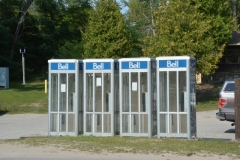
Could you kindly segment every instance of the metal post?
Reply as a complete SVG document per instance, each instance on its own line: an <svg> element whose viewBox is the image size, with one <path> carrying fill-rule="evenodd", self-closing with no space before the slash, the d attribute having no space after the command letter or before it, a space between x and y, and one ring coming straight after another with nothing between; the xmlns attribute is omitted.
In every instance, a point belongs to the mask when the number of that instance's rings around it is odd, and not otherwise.
<svg viewBox="0 0 240 160"><path fill-rule="evenodd" d="M235 80L235 96L234 94L235 98L235 140L240 140L240 78L236 79Z"/></svg>
<svg viewBox="0 0 240 160"><path fill-rule="evenodd" d="M45 93L47 93L47 80L45 80Z"/></svg>
<svg viewBox="0 0 240 160"><path fill-rule="evenodd" d="M20 52L22 55L22 65L23 77L23 81L22 85L26 85L25 80L25 61L24 57L25 49L23 49L23 52L20 48Z"/></svg>

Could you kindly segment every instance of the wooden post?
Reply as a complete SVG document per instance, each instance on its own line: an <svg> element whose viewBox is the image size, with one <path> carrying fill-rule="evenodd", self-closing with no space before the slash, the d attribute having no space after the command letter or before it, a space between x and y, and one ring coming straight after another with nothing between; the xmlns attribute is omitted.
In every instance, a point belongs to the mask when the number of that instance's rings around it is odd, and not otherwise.
<svg viewBox="0 0 240 160"><path fill-rule="evenodd" d="M235 98L235 140L240 140L240 78L236 78L238 79L235 79L235 96L234 94Z"/></svg>

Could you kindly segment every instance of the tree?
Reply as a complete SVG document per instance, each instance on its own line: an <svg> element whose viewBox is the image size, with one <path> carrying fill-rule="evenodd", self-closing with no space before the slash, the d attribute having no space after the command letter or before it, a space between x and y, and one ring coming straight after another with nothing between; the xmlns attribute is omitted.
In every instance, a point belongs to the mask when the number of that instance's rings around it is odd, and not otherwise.
<svg viewBox="0 0 240 160"><path fill-rule="evenodd" d="M26 76L30 76L32 72L39 74L43 72L46 76L47 64L48 59L55 58L80 58L83 52L82 35L81 31L83 31L88 22L88 10L92 8L88 1L74 0L50 0L46 1L38 0L29 0L2 0L0 3L0 45L1 49L0 60L0 66L9 67L11 73L10 75L10 79L20 79L22 74L21 67L21 54L19 53L19 49L24 47L26 50L25 58L26 62Z"/></svg>
<svg viewBox="0 0 240 160"><path fill-rule="evenodd" d="M226 44L231 37L231 33L234 25L234 21L231 16L231 12L229 9L229 5L222 0L220 1L216 1L220 4L213 6L209 5L210 3L209 1L213 2L215 0L189 0L183 1L173 0L168 3L161 3L161 7L155 12L156 24L155 28L156 30L156 36L149 36L145 42L145 46L144 51L145 56L155 57L162 56L179 56L183 55L194 56L197 61L197 71L204 75L208 75L214 72L217 67L217 64L222 56L223 51ZM203 7L207 7L207 6L211 8L206 9ZM214 12L210 14L211 10Z"/></svg>
<svg viewBox="0 0 240 160"><path fill-rule="evenodd" d="M101 0L95 2L95 9L90 13L89 22L83 37L84 39L84 58L115 58L128 57L131 51L132 46L131 41L131 35L127 31L125 22L123 16L120 12L120 8L117 5L116 1L112 0Z"/></svg>
<svg viewBox="0 0 240 160"><path fill-rule="evenodd" d="M0 26L1 30L0 37L0 45L1 49L0 62L1 66L8 67L9 67L10 73L10 79L16 79L21 77L21 56L19 53L19 48L23 46L24 46L24 39L28 37L27 34L31 32L31 31L34 27L32 24L32 16L28 14L30 13L28 12L30 5L31 7L32 1L30 0L4 0L0 1ZM28 68L26 66L26 72L28 72ZM14 54L17 53L19 54Z"/></svg>
<svg viewBox="0 0 240 160"><path fill-rule="evenodd" d="M237 18L238 20L236 23L236 24L235 28L238 29L240 28L237 28L237 24L239 24L240 22L239 23L240 11L240 1L238 0L228 0L231 7L233 14L232 12L232 16Z"/></svg>
<svg viewBox="0 0 240 160"><path fill-rule="evenodd" d="M36 43L40 44L35 52L35 58L40 59L39 66L47 66L47 60L53 58L64 58L62 59L71 58L81 58L83 53L82 40L82 32L85 28L88 22L88 13L92 8L88 1L70 1L66 2L62 0L63 1L53 1L55 0L47 1L37 0L35 3L37 10L36 20L38 19L37 25L39 30L38 39Z"/></svg>
<svg viewBox="0 0 240 160"><path fill-rule="evenodd" d="M18 40L23 34L25 29L26 29L24 25L25 17L25 16L27 13L30 6L32 5L33 1L34 0L29 0L25 1L21 0L16 1L8 0L10 1L4 0L2 1L0 1L1 6L0 7L0 13L2 20L2 25L7 26L11 25L11 29L13 30L13 27L15 31L13 36L12 39L11 47L9 48L10 50L9 56L10 58L9 60L12 62L16 44ZM18 17L18 22L17 25L13 24L17 19ZM19 19L18 15L19 16L21 17ZM11 33L11 30L10 31Z"/></svg>
<svg viewBox="0 0 240 160"><path fill-rule="evenodd" d="M154 16L154 11L157 10L158 6L160 0L132 0L126 1L128 0L122 0L125 5L129 8L125 15L128 26L129 31L132 35L133 39L133 48L132 55L135 56L143 56L142 48L143 46L143 42L146 37L150 35L155 35L155 31L154 27L155 23Z"/></svg>
<svg viewBox="0 0 240 160"><path fill-rule="evenodd" d="M83 49L82 34L85 30L86 26L88 23L89 13L92 9L92 8L88 2L89 1L83 1L79 0L79 3L75 0L73 2L69 3L67 8L64 14L64 17L61 22L62 25L65 26L66 30L69 30L69 33L65 35L72 35L64 41L64 43L59 44L58 57L61 58L82 58L84 50Z"/></svg>
<svg viewBox="0 0 240 160"><path fill-rule="evenodd" d="M15 47L17 41L21 35L20 33L23 32L24 28L25 27L22 27L23 22L24 22L25 16L26 15L28 10L32 4L33 2L33 0L27 0L26 5L25 3L24 8L21 12L21 15L17 25L16 30L14 36L13 43L11 49L11 56L10 56L12 60L13 56ZM22 28L22 32L21 29L21 27Z"/></svg>

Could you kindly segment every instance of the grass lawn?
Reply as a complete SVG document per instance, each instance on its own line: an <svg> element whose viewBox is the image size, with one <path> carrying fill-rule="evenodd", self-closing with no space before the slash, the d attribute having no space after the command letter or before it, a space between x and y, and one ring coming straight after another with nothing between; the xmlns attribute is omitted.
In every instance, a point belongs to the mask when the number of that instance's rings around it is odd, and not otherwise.
<svg viewBox="0 0 240 160"><path fill-rule="evenodd" d="M14 82L10 83L9 89L1 89L0 92L1 101L0 102L0 114L6 113L10 114L31 113L45 113L45 115L48 111L48 95L49 94L45 93L45 88L44 81L34 81L36 82L31 82L26 85L22 85L22 83L20 82Z"/></svg>
<svg viewBox="0 0 240 160"><path fill-rule="evenodd" d="M103 152L116 153L125 153L148 154L157 154L170 153L182 155L187 156L196 155L204 157L213 155L224 155L230 157L236 158L240 158L239 142L235 141L207 140L200 139L196 140L190 140L171 138L161 138L163 139L155 138L126 137L113 136L115 137L104 137L84 136L72 137L64 136L62 137L41 137L27 138L16 140L10 140L0 141L0 143L23 144L31 146L52 146L66 150L76 150L90 152L99 153Z"/></svg>
<svg viewBox="0 0 240 160"><path fill-rule="evenodd" d="M196 93L196 102L197 102L196 106L197 112L200 111L217 110L218 108L218 104L219 92L222 86L223 85L217 85L205 84L198 87L197 86Z"/></svg>

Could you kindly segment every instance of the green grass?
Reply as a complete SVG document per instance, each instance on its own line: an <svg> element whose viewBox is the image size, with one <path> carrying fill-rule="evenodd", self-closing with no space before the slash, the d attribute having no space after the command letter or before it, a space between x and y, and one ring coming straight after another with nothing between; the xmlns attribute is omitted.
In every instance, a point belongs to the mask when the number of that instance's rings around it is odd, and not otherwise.
<svg viewBox="0 0 240 160"><path fill-rule="evenodd" d="M31 82L26 85L22 85L21 82L14 82L10 83L9 89L1 89L0 92L1 101L0 102L0 114L3 113L13 114L28 113L47 113L48 109L48 94L45 93L45 88L44 81L34 81L36 82Z"/></svg>
<svg viewBox="0 0 240 160"><path fill-rule="evenodd" d="M126 137L121 137L117 136L113 137L100 137L88 136L70 137L66 136L64 137L43 137L27 138L16 140L10 140L0 141L0 143L4 143L23 144L31 146L49 146L60 147L67 150L74 150L76 149L82 151L95 152L124 153L131 153L150 154L154 154L171 153L189 156L194 155L198 155L202 156L207 154L208 156L213 154L218 155L224 155L234 157L240 157L240 142L235 141L207 140L200 139L198 140L190 140L170 138L163 139L153 138Z"/></svg>
<svg viewBox="0 0 240 160"><path fill-rule="evenodd" d="M202 111L217 110L218 108L219 90L220 92L221 86L222 85L218 85L202 84L196 91L196 102L197 102L196 106L197 112Z"/></svg>

